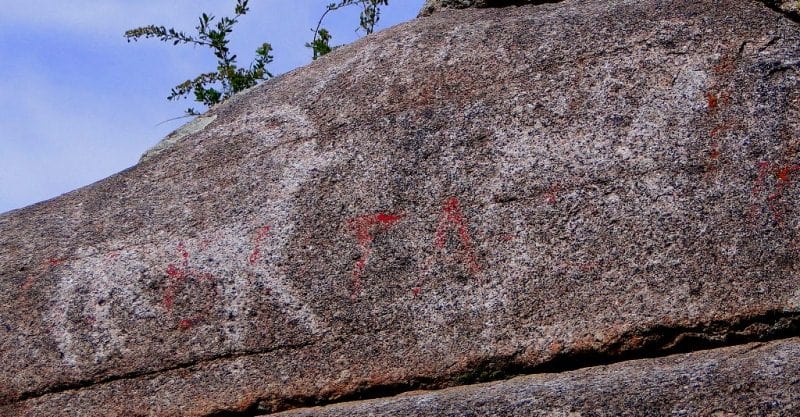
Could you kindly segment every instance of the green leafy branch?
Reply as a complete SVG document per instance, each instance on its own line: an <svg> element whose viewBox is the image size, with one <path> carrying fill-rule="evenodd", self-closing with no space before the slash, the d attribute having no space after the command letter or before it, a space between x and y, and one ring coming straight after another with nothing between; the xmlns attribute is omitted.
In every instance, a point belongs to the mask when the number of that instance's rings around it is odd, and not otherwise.
<svg viewBox="0 0 800 417"><path fill-rule="evenodd" d="M271 78L272 74L265 67L273 61L271 44L265 42L256 49L256 57L248 68L237 66L237 56L230 52L228 36L241 17L249 11L248 0L237 0L233 17L223 17L215 23L215 17L204 13L200 17L196 36L192 36L180 31L162 26L150 25L126 31L124 35L128 42L141 39L156 38L164 42L171 42L175 45L186 44L210 48L217 59L217 70L205 73L177 85L171 91L168 100L174 100L194 94L196 101L210 107L221 102L236 93L254 86L261 80ZM192 107L185 112L189 115L199 115Z"/></svg>
<svg viewBox="0 0 800 417"><path fill-rule="evenodd" d="M249 12L248 0L237 0L233 16L218 19L203 12L199 18L199 24L195 27L197 34L193 35L163 26L150 25L128 30L124 35L128 42L152 38L175 45L184 44L211 49L217 60L216 71L202 73L173 87L167 99L174 100L194 95L194 100L210 108L233 95L273 76L267 69L267 65L273 62L272 47L269 43L264 43L255 50L256 55L249 67L238 67L237 56L229 51L229 36L241 17ZM371 34L379 20L382 6L388 6L389 0L339 0L338 3L329 3L315 27L313 40L305 45L313 50L313 60L336 49L329 44L333 36L322 25L329 13L350 6L357 6L361 8L358 31L362 30L367 34ZM199 114L193 107L186 110L188 116Z"/></svg>
<svg viewBox="0 0 800 417"><path fill-rule="evenodd" d="M331 3L327 5L325 11L320 18L317 24L316 28L312 29L314 35L312 41L306 44L305 46L312 49L314 60L330 52L336 48L329 45L332 37L329 31L322 26L323 21L330 12L338 10L342 8L355 5L361 7L359 27L355 31L362 30L367 34L374 33L374 28L380 19L380 6L388 6L388 0L341 0L337 3Z"/></svg>

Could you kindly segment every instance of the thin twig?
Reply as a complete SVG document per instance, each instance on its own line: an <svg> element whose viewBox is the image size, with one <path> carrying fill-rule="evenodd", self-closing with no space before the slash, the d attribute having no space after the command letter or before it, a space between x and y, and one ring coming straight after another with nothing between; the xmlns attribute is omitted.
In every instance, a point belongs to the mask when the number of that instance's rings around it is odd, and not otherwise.
<svg viewBox="0 0 800 417"><path fill-rule="evenodd" d="M198 114L187 114L185 115L176 117L162 121L155 125L155 126L159 126L163 124L171 121L178 120L184 118L198 116Z"/></svg>

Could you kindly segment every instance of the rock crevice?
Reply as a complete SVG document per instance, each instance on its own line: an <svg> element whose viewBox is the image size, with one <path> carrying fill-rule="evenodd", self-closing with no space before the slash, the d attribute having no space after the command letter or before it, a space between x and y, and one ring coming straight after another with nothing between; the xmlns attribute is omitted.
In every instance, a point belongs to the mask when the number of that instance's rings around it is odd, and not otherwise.
<svg viewBox="0 0 800 417"><path fill-rule="evenodd" d="M520 417L531 415L574 416L585 415L672 415L678 410L681 414L725 417L743 415L793 415L800 395L797 390L781 390L781 386L797 386L800 367L795 358L800 352L800 339L795 338L766 343L757 343L680 355L628 361L555 374L528 375L497 382L456 387L438 391L419 391L400 396L287 411L273 415L285 417L384 417L395 416L409 412L432 417L443 417L455 415L498 415ZM753 375L754 380L747 384L736 383L744 375ZM719 392L730 393L730 400L721 402ZM262 415L255 412L233 416L247 416Z"/></svg>
<svg viewBox="0 0 800 417"><path fill-rule="evenodd" d="M436 390L505 380L516 377L549 374L553 375L639 360L661 358L674 355L701 352L747 345L757 347L764 343L800 338L800 313L789 313L782 311L772 311L761 314L733 319L673 326L665 326L628 332L615 336L613 340L590 342L580 348L557 353L545 361L533 366L527 360L516 355L495 356L468 364L456 374L436 379L420 377L405 382L386 385L366 385L354 391L332 398L311 397L287 399L277 403L257 399L243 410L235 411L230 410L213 412L206 417L227 416L238 416L245 417L265 415L295 409L333 405L357 401L385 399L417 390Z"/></svg>
<svg viewBox="0 0 800 417"><path fill-rule="evenodd" d="M797 23L800 23L800 4L795 0L757 0L759 1L771 9L783 15L789 19Z"/></svg>
<svg viewBox="0 0 800 417"><path fill-rule="evenodd" d="M160 374L178 371L188 371L195 367L222 361L230 361L245 357L252 356L262 355L275 352L287 352L311 346L312 342L306 342L293 345L282 346L258 351L244 351L234 352L210 358L197 359L154 370L136 371L124 374L115 375L93 379L72 382L68 384L50 386L44 390L21 393L17 399L10 403L19 402L23 402L41 397L47 395L78 391L89 388L95 388L99 385L107 384L118 381L130 380L143 378L145 379L157 377Z"/></svg>

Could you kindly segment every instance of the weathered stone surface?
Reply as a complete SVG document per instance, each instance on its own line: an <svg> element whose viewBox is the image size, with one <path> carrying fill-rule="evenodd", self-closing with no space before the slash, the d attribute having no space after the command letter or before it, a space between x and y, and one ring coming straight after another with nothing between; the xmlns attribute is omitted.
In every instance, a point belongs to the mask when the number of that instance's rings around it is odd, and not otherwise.
<svg viewBox="0 0 800 417"><path fill-rule="evenodd" d="M562 368L573 361L586 364L796 335L800 295L798 267L798 163L800 30L796 24L762 3L736 0L584 1L434 14L372 36L238 96L208 113L215 120L123 173L58 198L0 216L0 415L203 415L225 410L273 410L419 388L438 388L520 373Z"/></svg>
<svg viewBox="0 0 800 417"><path fill-rule="evenodd" d="M438 10L449 9L482 8L487 8L491 7L498 8L512 6L517 6L531 4L556 3L562 0L426 0L419 12L419 16L427 16Z"/></svg>
<svg viewBox="0 0 800 417"><path fill-rule="evenodd" d="M800 7L800 3L796 0L762 0L768 5L773 6L777 6L781 11L790 13L796 15Z"/></svg>
<svg viewBox="0 0 800 417"><path fill-rule="evenodd" d="M216 115L203 115L197 117L190 122L170 134L153 147L145 152L140 159L140 163L155 156L167 149L185 137L198 132L202 130L212 122L216 117Z"/></svg>
<svg viewBox="0 0 800 417"><path fill-rule="evenodd" d="M640 360L564 373L521 377L506 381L454 388L435 392L417 392L386 399L351 403L279 413L283 417L317 416L321 417L396 416L413 415L430 417L459 416L542 416L563 417L600 416L698 416L721 417L750 416L800 416L800 338L764 345L755 344L655 359Z"/></svg>
<svg viewBox="0 0 800 417"><path fill-rule="evenodd" d="M472 7L485 7L485 0L426 0L420 11L421 16L429 15L435 11L445 8L451 8L460 9Z"/></svg>

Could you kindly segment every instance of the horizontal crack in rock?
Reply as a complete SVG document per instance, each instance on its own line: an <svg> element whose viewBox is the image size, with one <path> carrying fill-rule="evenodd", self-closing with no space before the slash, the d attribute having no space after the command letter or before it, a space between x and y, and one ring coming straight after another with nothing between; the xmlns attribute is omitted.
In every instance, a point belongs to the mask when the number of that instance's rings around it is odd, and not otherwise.
<svg viewBox="0 0 800 417"><path fill-rule="evenodd" d="M0 403L0 405L8 405L21 402L51 394L55 394L67 391L91 388L100 385L122 380L126 380L153 376L172 371L191 368L195 366L221 361L269 353L280 350L293 350L313 345L313 341L275 347L269 349L233 352L223 355L181 363L168 367L155 370L144 370L136 371L94 379L90 379L55 385L42 389L23 393L14 401L6 403Z"/></svg>
<svg viewBox="0 0 800 417"><path fill-rule="evenodd" d="M757 0L768 7L773 10L783 15L787 18L797 23L800 23L800 13L790 10L786 10L781 7L781 0Z"/></svg>
<svg viewBox="0 0 800 417"><path fill-rule="evenodd" d="M422 389L441 389L463 385L502 380L524 375L547 373L559 373L639 359L654 358L677 354L741 345L756 342L765 342L800 336L800 312L788 312L781 310L771 310L761 313L691 324L661 325L645 329L628 331L603 344L600 348L567 349L546 362L532 365L523 362L515 355L485 359L466 366L460 373L439 377L419 376L413 379L384 385L366 386L334 398L318 397L268 398L258 399L241 411L220 410L205 417L245 417L265 415L293 409L322 406L353 401L391 397L407 392Z"/></svg>

